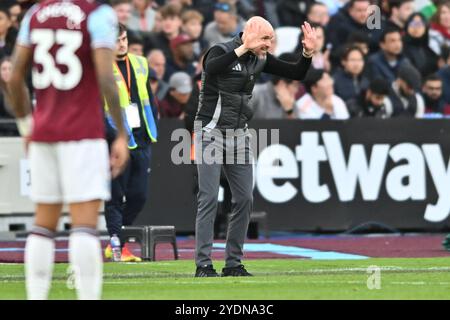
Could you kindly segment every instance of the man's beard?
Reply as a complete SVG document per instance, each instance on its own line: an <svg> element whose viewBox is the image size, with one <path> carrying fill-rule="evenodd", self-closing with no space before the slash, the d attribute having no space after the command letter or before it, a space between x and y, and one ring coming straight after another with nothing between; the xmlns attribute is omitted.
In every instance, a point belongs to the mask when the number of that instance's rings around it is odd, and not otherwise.
<svg viewBox="0 0 450 320"><path fill-rule="evenodd" d="M401 86L399 89L400 95L406 98L409 98L415 94L413 93L414 94L410 94L410 93L405 91Z"/></svg>
<svg viewBox="0 0 450 320"><path fill-rule="evenodd" d="M436 99L432 98L425 94L423 97L424 97L426 107L430 108L434 110L438 110L440 101L440 98Z"/></svg>
<svg viewBox="0 0 450 320"><path fill-rule="evenodd" d="M127 51L126 53L122 54L118 54L117 57L118 59L122 59L126 57L128 53Z"/></svg>

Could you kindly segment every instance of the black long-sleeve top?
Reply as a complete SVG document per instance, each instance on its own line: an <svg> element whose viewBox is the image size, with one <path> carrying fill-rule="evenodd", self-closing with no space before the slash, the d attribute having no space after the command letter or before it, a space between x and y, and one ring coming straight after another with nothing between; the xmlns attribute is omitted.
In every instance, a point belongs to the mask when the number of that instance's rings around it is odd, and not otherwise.
<svg viewBox="0 0 450 320"><path fill-rule="evenodd" d="M278 76L295 80L303 80L311 64L311 58L306 58L302 56L296 63L287 62L279 59L267 52L267 61L262 72L273 74ZM238 57L234 50L227 53L221 47L217 46L211 49L204 63L204 68L207 73L212 75L219 74L225 71L229 65L238 59ZM248 52L245 54L252 54Z"/></svg>

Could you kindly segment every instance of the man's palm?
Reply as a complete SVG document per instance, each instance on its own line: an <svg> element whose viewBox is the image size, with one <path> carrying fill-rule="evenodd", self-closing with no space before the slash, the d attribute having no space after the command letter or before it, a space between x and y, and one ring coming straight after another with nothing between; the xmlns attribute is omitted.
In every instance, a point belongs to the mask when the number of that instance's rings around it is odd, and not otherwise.
<svg viewBox="0 0 450 320"><path fill-rule="evenodd" d="M317 37L315 28L312 28L308 22L306 22L301 26L304 37L302 41L303 46L305 50L309 52L313 52L316 50L317 44Z"/></svg>

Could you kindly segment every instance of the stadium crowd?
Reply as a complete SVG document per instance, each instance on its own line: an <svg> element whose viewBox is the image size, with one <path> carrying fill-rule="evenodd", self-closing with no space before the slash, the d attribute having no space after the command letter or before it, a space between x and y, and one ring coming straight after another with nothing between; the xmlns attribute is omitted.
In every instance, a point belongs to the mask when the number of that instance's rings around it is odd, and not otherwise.
<svg viewBox="0 0 450 320"><path fill-rule="evenodd" d="M354 117L371 117L384 118L404 116L417 118L450 116L450 0L406 0L324 0L320 1L266 0L103 0L110 4L117 14L119 21L127 27L130 52L147 57L151 68L150 77L151 85L156 97L160 117L185 119L187 122L194 117L197 110L203 55L209 47L217 43L230 40L243 29L246 20L255 15L264 16L275 27L276 35L270 52L284 60L296 61L302 52L300 25L306 20L316 28L319 39L311 68L303 82L263 75L254 89L252 103L254 118L277 119L346 119ZM0 6L0 76L7 82L11 66L10 57L23 13L33 1L21 0L1 0ZM15 123L3 120L11 118L0 95L0 135L15 134Z"/></svg>

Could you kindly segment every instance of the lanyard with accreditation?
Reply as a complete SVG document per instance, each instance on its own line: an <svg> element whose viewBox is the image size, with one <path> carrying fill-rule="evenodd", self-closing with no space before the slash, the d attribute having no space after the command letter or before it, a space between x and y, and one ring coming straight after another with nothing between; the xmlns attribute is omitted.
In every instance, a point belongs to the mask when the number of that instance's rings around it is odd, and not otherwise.
<svg viewBox="0 0 450 320"><path fill-rule="evenodd" d="M126 56L125 59L126 68L127 72L127 81L125 81L124 77L118 66L116 61L116 66L122 79L126 84L126 88L128 93L129 100L129 104L125 109L126 116L127 120L128 123L131 128L139 128L141 125L138 106L136 103L132 103L131 100L131 73L130 62L128 56Z"/></svg>

